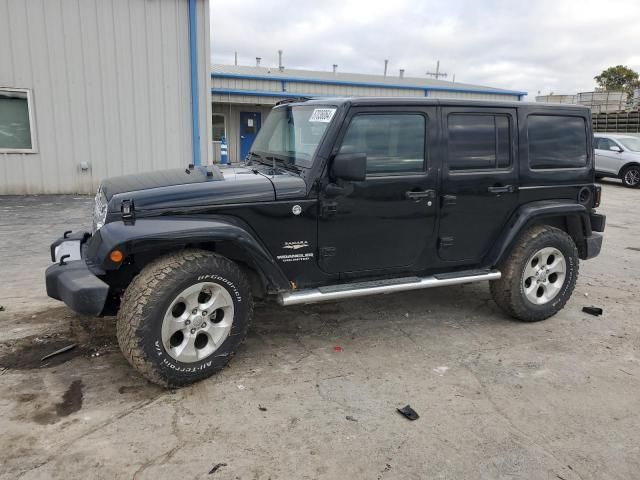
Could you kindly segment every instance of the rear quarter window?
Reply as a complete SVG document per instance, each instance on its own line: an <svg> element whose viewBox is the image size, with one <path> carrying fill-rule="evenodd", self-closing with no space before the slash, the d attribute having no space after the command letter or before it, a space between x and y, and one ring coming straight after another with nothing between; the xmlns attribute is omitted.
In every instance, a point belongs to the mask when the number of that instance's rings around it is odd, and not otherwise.
<svg viewBox="0 0 640 480"><path fill-rule="evenodd" d="M531 169L546 169L577 168L586 167L588 158L587 147L587 132L585 119L581 117L556 115L541 115L536 114L528 116L527 127L529 151L529 164Z"/></svg>

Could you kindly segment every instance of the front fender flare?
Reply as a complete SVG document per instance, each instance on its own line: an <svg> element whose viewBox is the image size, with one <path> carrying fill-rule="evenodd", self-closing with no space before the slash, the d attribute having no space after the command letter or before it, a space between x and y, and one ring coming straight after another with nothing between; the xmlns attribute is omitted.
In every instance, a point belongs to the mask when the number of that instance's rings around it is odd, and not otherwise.
<svg viewBox="0 0 640 480"><path fill-rule="evenodd" d="M201 243L231 242L244 251L253 261L272 288L282 290L290 288L288 280L268 250L245 222L234 217L226 216L209 216L205 219L173 217L149 218L137 219L132 224L119 221L109 223L103 226L88 243L85 257L89 266L98 271L106 271L118 268L109 258L110 252L115 249L121 250L126 256L141 253L146 253Z"/></svg>
<svg viewBox="0 0 640 480"><path fill-rule="evenodd" d="M488 254L483 263L493 267L497 266L509 252L520 234L531 224L543 218L562 217L569 217L574 219L573 224L568 227L580 229L582 236L587 237L591 235L591 227L589 213L585 206L571 201L553 200L545 200L528 203L518 208L505 226L502 233Z"/></svg>

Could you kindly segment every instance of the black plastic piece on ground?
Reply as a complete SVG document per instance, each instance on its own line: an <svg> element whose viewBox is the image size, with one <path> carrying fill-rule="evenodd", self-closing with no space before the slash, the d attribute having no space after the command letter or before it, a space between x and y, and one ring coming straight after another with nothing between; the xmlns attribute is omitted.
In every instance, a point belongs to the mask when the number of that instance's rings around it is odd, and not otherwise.
<svg viewBox="0 0 640 480"><path fill-rule="evenodd" d="M603 311L603 309L598 307L583 307L582 310L583 312L596 316L602 315Z"/></svg>
<svg viewBox="0 0 640 480"><path fill-rule="evenodd" d="M55 351L49 354L42 357L40 361L44 361L57 355L59 355L75 348L79 345L77 344L73 344L66 346Z"/></svg>
<svg viewBox="0 0 640 480"><path fill-rule="evenodd" d="M67 236L72 233L72 230L68 230L63 233L63 238L67 239L65 238L69 237Z"/></svg>
<svg viewBox="0 0 640 480"><path fill-rule="evenodd" d="M408 405L407 405L401 409L399 408L396 410L403 415L408 419L412 421L417 420L419 417L418 413L414 410Z"/></svg>
<svg viewBox="0 0 640 480"><path fill-rule="evenodd" d="M225 463L217 463L209 472L209 474L213 474L214 473L219 469L228 465Z"/></svg>

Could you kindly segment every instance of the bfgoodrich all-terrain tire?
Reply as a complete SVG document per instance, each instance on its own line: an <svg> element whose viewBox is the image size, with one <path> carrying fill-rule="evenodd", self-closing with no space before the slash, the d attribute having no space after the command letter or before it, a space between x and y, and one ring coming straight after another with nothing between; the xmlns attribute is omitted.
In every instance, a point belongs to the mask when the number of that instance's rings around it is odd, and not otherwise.
<svg viewBox="0 0 640 480"><path fill-rule="evenodd" d="M227 364L246 335L252 315L253 307L251 292L247 279L238 266L229 259L210 252L199 250L185 250L160 257L145 267L128 287L123 298L117 321L117 336L120 347L125 357L141 374L154 383L174 387L183 386L206 378L217 372Z"/></svg>
<svg viewBox="0 0 640 480"><path fill-rule="evenodd" d="M534 226L526 231L520 238L514 250L501 267L502 277L498 280L491 282L490 288L494 301L507 313L517 319L530 322L543 320L553 315L563 308L573 292L578 275L579 263L577 248L571 237L563 231L550 226Z"/></svg>

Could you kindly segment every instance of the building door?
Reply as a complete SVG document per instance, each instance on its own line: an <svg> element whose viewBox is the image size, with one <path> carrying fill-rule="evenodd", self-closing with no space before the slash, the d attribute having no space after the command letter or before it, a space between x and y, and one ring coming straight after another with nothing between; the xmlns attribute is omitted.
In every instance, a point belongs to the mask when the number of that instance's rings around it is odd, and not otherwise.
<svg viewBox="0 0 640 480"><path fill-rule="evenodd" d="M364 108L354 109L338 153L364 153L367 157L367 172L365 181L346 182L337 195L326 190L320 193L320 215L318 229L320 266L325 272L343 274L368 270L379 272L391 269L418 270L423 253L434 246L431 240L435 232L437 208L436 204L437 170L428 165L429 138L435 124L435 107L391 108Z"/></svg>
<svg viewBox="0 0 640 480"><path fill-rule="evenodd" d="M243 161L248 153L259 130L261 125L261 112L240 112L240 161Z"/></svg>
<svg viewBox="0 0 640 480"><path fill-rule="evenodd" d="M438 248L438 255L442 260L474 262L480 260L492 246L516 207L518 195L517 142L517 120L515 109L499 108L486 108L449 107L442 110L444 134L447 142L447 154L444 159L441 194Z"/></svg>

